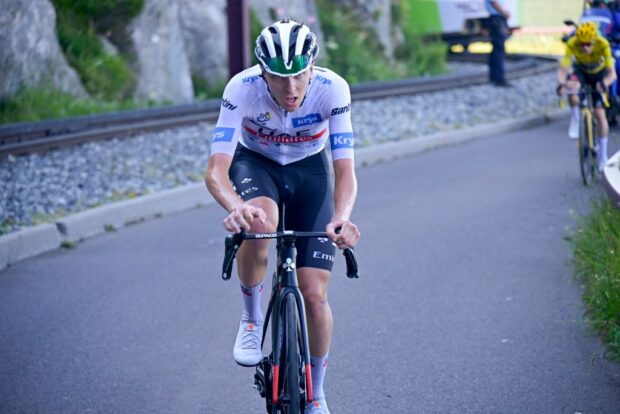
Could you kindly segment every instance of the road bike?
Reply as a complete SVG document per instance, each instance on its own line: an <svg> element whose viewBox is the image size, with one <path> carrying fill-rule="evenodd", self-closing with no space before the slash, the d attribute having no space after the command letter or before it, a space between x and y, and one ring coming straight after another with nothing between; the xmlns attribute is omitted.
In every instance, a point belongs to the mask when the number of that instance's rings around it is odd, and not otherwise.
<svg viewBox="0 0 620 414"><path fill-rule="evenodd" d="M254 386L266 401L267 412L271 414L303 414L306 404L312 403L313 397L310 355L304 303L298 283L296 268L296 253L295 240L301 238L325 238L325 243L329 241L325 232L300 232L283 230L283 225L275 233L240 233L227 236L225 242L225 252L222 270L222 277L225 281L230 279L235 256L243 240L276 239L277 263L272 282L272 290L268 305L261 345L262 350L268 327L271 321L271 353L262 359L256 367L254 378ZM360 278L356 257L352 249L343 249L346 262L346 273L349 278ZM281 212L279 223L283 223L283 216Z"/></svg>
<svg viewBox="0 0 620 414"><path fill-rule="evenodd" d="M580 168L583 184L587 186L591 185L595 180L598 173L597 152L596 143L598 138L599 132L598 120L594 114L593 89L590 84L586 83L582 85L582 93L583 99L581 100L580 119L578 145ZM604 91L602 94L604 106L609 107L607 95Z"/></svg>

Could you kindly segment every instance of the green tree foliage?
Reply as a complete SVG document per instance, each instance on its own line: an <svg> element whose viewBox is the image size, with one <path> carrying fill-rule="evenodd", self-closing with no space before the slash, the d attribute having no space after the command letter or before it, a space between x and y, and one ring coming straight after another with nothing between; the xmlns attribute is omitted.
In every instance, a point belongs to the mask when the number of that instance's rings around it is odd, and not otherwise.
<svg viewBox="0 0 620 414"><path fill-rule="evenodd" d="M427 16L433 16L433 11L423 9L435 6L431 4L421 3L415 3L410 0L400 0L392 2L392 14L395 26L400 27L404 36L404 41L396 47L395 55L396 59L407 63L413 76L446 72L446 59L447 47L441 40L438 34L429 34L433 25L429 21L425 27L420 21L420 14Z"/></svg>
<svg viewBox="0 0 620 414"><path fill-rule="evenodd" d="M396 29L401 28L405 38L405 42L397 47L393 61L386 57L382 46L375 32L361 24L352 11L344 7L334 7L332 3L327 0L317 0L321 24L325 37L325 43L322 50L328 55L325 65L336 71L351 83L375 80L385 80L425 74L435 74L445 71L445 62L446 46L431 37L424 37L416 33L411 27L400 27L401 22L397 21L394 25ZM393 18L397 18L403 13L408 11L402 1L393 4Z"/></svg>

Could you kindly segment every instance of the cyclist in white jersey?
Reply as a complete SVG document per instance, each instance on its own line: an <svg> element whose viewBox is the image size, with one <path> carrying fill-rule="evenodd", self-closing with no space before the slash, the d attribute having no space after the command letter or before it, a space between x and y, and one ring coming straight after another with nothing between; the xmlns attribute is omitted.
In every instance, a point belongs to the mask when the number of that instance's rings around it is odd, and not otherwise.
<svg viewBox="0 0 620 414"><path fill-rule="evenodd" d="M262 30L256 42L255 54L259 64L241 72L231 79L225 89L218 121L212 138L211 153L205 177L207 188L228 213L222 225L229 231L274 232L277 228L279 202L285 205L285 221L287 229L299 231L326 231L331 241L318 239L300 240L297 245L298 254L297 265L300 288L304 297L308 324L315 401L306 408L306 413L329 413L325 400L323 383L334 322L326 294L336 246L343 249L354 246L360 238L359 228L350 220L357 192L357 184L354 166L354 139L350 116L350 94L347 82L334 72L313 65L319 49L315 36L308 27L291 20L282 20ZM267 264L269 240L245 241L237 255L243 302L243 311L233 353L236 362L244 366L254 366L260 361L263 318L260 301ZM334 175L333 186L325 146L329 142Z"/></svg>

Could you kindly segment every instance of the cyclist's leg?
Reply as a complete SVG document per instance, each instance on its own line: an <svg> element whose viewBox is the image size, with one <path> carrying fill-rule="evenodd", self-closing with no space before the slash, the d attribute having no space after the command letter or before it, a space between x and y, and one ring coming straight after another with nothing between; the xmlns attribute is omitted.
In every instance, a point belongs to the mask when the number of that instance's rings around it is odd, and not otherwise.
<svg viewBox="0 0 620 414"><path fill-rule="evenodd" d="M261 309L261 297L263 289L263 280L266 272L269 242L268 240L245 241L237 254L237 268L240 281L243 301L243 311L233 353L235 361L244 366L252 366L258 363L263 355L260 347L263 329L263 315ZM277 204L278 196L277 188L269 172L270 167L269 163L258 155L241 148L236 154L230 169L229 176L237 193L245 201L263 209L266 214L266 222L254 221L251 225L250 232L274 232L277 226L278 214Z"/></svg>
<svg viewBox="0 0 620 414"><path fill-rule="evenodd" d="M323 405L323 412L328 412L325 405L323 387L327 357L332 338L333 320L328 300L328 284L335 254L335 246L327 239L300 239L297 244L297 257L298 277L305 304L311 357L313 365L312 370L313 388L315 404ZM286 203L286 222L288 228L301 231L324 231L333 213L333 195L327 159L324 152L300 162L295 174L287 175L287 186L291 192L291 197Z"/></svg>
<svg viewBox="0 0 620 414"><path fill-rule="evenodd" d="M607 151L608 135L609 127L604 107L596 107L594 112L598 122L598 136L597 143L598 147L597 152L597 159L598 167L599 171L603 171L605 165L608 159Z"/></svg>
<svg viewBox="0 0 620 414"><path fill-rule="evenodd" d="M593 97L595 107L594 112L598 122L598 139L596 143L598 145L597 156L598 170L602 171L607 160L607 144L608 140L609 126L606 114L606 109L604 106L603 99L600 93L596 92ZM605 75L605 71L601 71L597 76L592 78L592 81L595 85L603 79Z"/></svg>
<svg viewBox="0 0 620 414"><path fill-rule="evenodd" d="M243 200L264 210L267 216L264 224L256 219L251 225L250 232L272 232L277 229L278 211L277 205L279 198L277 186L272 177L273 162L258 154L244 148L240 148L235 155L229 174L232 183L237 193ZM237 257L237 266L239 277L244 286L254 286L263 281L266 272L269 244L269 240L255 240L244 242L240 248Z"/></svg>
<svg viewBox="0 0 620 414"><path fill-rule="evenodd" d="M568 78L566 82L567 99L571 112L571 117L568 134L570 138L574 139L578 138L579 130L579 113L580 109L579 105L580 101L579 92L581 85L579 78L576 73L572 73Z"/></svg>

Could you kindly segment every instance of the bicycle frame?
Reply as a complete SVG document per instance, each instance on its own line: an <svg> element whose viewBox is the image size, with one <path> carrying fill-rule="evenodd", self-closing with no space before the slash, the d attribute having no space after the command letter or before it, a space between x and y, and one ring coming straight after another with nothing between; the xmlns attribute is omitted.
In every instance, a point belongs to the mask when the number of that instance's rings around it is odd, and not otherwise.
<svg viewBox="0 0 620 414"><path fill-rule="evenodd" d="M593 149L594 147L594 134L597 133L595 129L599 126L596 125L597 121L595 121L593 99L592 94L592 90L591 85L587 84L583 86L584 92L584 98L582 102L581 112L586 124L587 130L586 130L588 141L588 148Z"/></svg>
<svg viewBox="0 0 620 414"><path fill-rule="evenodd" d="M595 115L593 96L593 90L590 84L586 83L582 85L580 96L580 128L578 143L580 170L582 177L583 185L588 186L595 180L598 170L595 138L598 136L598 120ZM602 95L604 107L609 107L606 92Z"/></svg>
<svg viewBox="0 0 620 414"><path fill-rule="evenodd" d="M280 397L280 373L282 354L286 352L285 328L283 323L287 298L291 295L294 299L297 318L297 331L294 336L298 339L298 345L305 373L299 380L298 385L305 390L305 400L309 405L313 400L310 354L304 302L298 283L296 269L296 253L295 240L299 238L327 238L327 234L323 232L298 232L282 230L274 233L241 233L227 236L225 244L225 254L222 272L223 280L230 280L233 260L243 240L277 239L276 247L277 253L277 266L273 276L272 291L267 311L261 346L263 348L268 325L271 320L272 346L271 355L263 358L256 368L255 379L255 387L266 401L268 412L289 412L284 410L291 401L283 401ZM355 256L352 249L345 249L343 253L346 259L347 273L348 278L359 278L359 273ZM266 373L270 371L271 377Z"/></svg>
<svg viewBox="0 0 620 414"><path fill-rule="evenodd" d="M594 109L592 91L592 86L586 83L582 85L580 96L580 121L578 147L580 168L583 184L588 187L594 180L596 173L596 156L594 147L595 135L598 131L597 121L594 115Z"/></svg>

